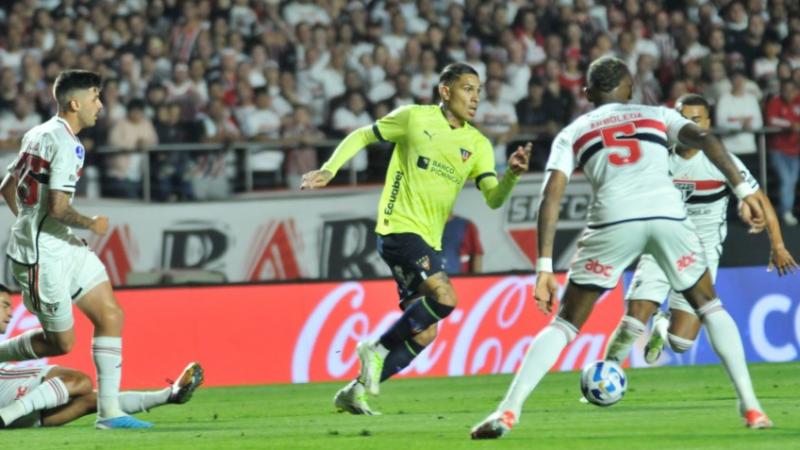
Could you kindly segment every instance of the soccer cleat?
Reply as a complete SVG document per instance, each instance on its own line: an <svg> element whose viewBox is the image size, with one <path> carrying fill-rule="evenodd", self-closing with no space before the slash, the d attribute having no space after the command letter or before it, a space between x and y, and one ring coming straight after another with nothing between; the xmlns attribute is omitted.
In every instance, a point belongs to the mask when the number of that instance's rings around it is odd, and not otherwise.
<svg viewBox="0 0 800 450"><path fill-rule="evenodd" d="M204 382L204 371L201 365L197 362L193 362L188 364L176 381L172 382L170 395L168 399L168 403L182 404L188 402L197 388Z"/></svg>
<svg viewBox="0 0 800 450"><path fill-rule="evenodd" d="M660 330L667 330L669 323L669 314L659 311L655 316L653 320L651 337L645 347L644 356L646 362L651 365L655 364L659 359L662 353L666 341L665 336Z"/></svg>
<svg viewBox="0 0 800 450"><path fill-rule="evenodd" d="M96 429L106 430L115 429L148 429L153 427L152 423L140 420L132 416L126 415L108 419L96 420Z"/></svg>
<svg viewBox="0 0 800 450"><path fill-rule="evenodd" d="M744 413L743 417L745 424L747 428L756 429L766 429L774 427L772 422L765 413L756 409L750 409Z"/></svg>
<svg viewBox="0 0 800 450"><path fill-rule="evenodd" d="M380 388L380 379L384 363L384 359L376 350L372 344L364 341L358 343L356 350L361 364L358 380L365 388L367 393L371 395L378 395Z"/></svg>
<svg viewBox="0 0 800 450"><path fill-rule="evenodd" d="M356 380L350 383L338 391L334 397L334 405L339 412L347 412L356 415L381 415L381 413L371 409L367 402L367 396L363 385Z"/></svg>
<svg viewBox="0 0 800 450"><path fill-rule="evenodd" d="M471 438L476 440L481 439L497 439L502 437L510 432L516 422L516 415L511 411L507 410L502 412L496 411L491 414L485 419L471 430Z"/></svg>

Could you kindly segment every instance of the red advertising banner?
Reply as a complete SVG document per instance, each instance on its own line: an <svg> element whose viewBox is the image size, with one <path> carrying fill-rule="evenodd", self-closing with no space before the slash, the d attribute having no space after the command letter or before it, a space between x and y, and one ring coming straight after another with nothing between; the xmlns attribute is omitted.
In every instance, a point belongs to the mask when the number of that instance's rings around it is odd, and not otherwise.
<svg viewBox="0 0 800 450"><path fill-rule="evenodd" d="M198 360L205 366L208 386L327 381L354 377L359 367L354 347L359 340L380 335L399 315L395 283L390 280L371 281L120 290L116 294L125 311L123 388L142 388L163 385L166 377L173 376L189 361ZM439 376L506 373L517 369L533 336L552 319L539 312L531 296L535 276L484 276L454 279L454 284L459 296L459 306L440 326L439 336L401 376ZM566 350L556 365L556 370L574 370L601 357L607 341L623 313L622 290L620 285L603 296L579 336ZM91 325L76 309L77 342L71 354L38 362L73 367L95 375L90 353ZM6 336L12 336L39 325L16 298L17 307Z"/></svg>

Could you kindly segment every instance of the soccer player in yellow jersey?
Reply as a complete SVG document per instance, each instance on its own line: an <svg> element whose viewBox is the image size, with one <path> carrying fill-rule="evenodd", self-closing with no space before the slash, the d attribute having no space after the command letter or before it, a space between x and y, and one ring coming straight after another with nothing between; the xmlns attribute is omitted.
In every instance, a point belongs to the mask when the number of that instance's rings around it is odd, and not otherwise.
<svg viewBox="0 0 800 450"><path fill-rule="evenodd" d="M380 383L406 367L437 335L436 323L449 315L457 304L456 293L444 271L441 253L441 239L446 222L459 193L468 179L474 180L490 209L500 208L521 176L528 168L531 146L519 147L509 158L507 171L499 182L495 171L494 152L488 139L468 122L474 117L479 102L480 82L477 72L465 63L454 63L445 67L441 73L438 88L442 102L438 105L411 105L400 107L371 125L353 131L342 141L322 168L303 175L302 189L314 189L326 186L344 164L369 143L387 141L395 144L378 210L377 231L379 253L391 269L397 282L403 314L376 342L359 342L356 349L362 366L358 378L339 391L334 398L336 407L354 414L375 414L366 403L366 393L378 395Z"/></svg>

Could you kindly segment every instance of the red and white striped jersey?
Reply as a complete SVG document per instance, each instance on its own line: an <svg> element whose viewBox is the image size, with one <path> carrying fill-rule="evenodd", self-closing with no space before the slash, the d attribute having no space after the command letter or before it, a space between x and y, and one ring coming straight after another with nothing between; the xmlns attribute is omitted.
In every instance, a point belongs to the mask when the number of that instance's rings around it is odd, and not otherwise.
<svg viewBox="0 0 800 450"><path fill-rule="evenodd" d="M669 141L676 142L679 131L691 122L672 109L652 106L615 103L604 105L579 117L559 133L554 140L546 169L557 170L569 175L577 168L581 168L593 187L593 200L589 208L588 219L589 226L602 226L630 220L657 218L681 219L687 216L680 192L674 187L669 170Z"/></svg>
<svg viewBox="0 0 800 450"><path fill-rule="evenodd" d="M698 233L705 245L718 245L724 240L726 233L726 217L729 198L732 192L728 185L727 180L720 170L707 158L703 152L698 152L687 160L674 151L669 157L670 169L674 178L674 184L683 194L689 216L697 228ZM737 156L730 154L743 179L755 189L759 187L757 181Z"/></svg>
<svg viewBox="0 0 800 450"><path fill-rule="evenodd" d="M48 216L49 205L48 196L49 189L73 193L82 170L86 151L63 118L56 116L46 122L33 128L24 135L18 157L8 168L8 172L14 174L17 180L16 200L19 211L16 221L12 227L11 234L7 249L8 256L16 262L30 265L38 263L40 253L46 253L57 257L61 249L70 244L80 242L72 233L69 227Z"/></svg>

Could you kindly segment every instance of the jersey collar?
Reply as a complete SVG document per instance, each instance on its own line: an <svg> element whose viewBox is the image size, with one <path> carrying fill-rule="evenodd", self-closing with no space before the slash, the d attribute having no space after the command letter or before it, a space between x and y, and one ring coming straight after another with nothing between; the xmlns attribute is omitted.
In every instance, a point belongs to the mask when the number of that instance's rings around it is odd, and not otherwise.
<svg viewBox="0 0 800 450"><path fill-rule="evenodd" d="M53 117L55 118L55 120L61 123L76 142L80 143L80 141L72 130L68 122L59 116L57 115Z"/></svg>

